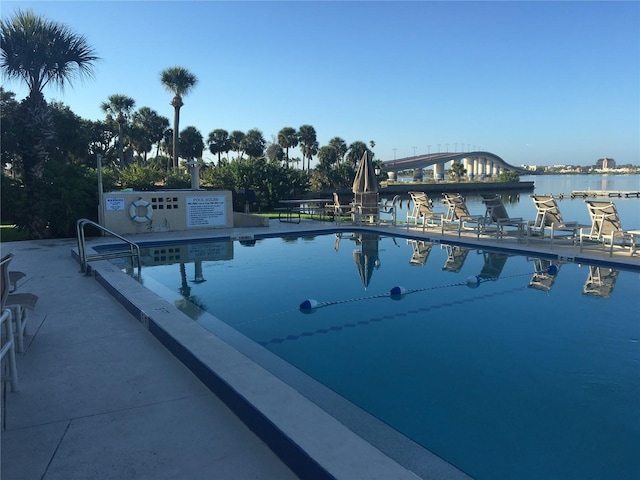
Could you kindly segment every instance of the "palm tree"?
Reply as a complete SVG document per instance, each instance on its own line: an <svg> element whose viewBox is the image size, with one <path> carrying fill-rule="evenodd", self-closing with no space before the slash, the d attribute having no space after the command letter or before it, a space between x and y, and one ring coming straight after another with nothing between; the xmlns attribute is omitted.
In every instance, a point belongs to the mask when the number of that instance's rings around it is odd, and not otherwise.
<svg viewBox="0 0 640 480"><path fill-rule="evenodd" d="M216 129L208 134L207 144L211 153L218 156L218 164L220 164L221 158L221 153L225 153L229 151L230 147L230 143L229 134L226 130L222 129Z"/></svg>
<svg viewBox="0 0 640 480"><path fill-rule="evenodd" d="M285 150L285 155L287 167L289 166L289 148L295 148L298 144L298 136L295 129L291 127L284 127L279 131L278 136L278 142L281 147Z"/></svg>
<svg viewBox="0 0 640 480"><path fill-rule="evenodd" d="M241 160L242 145L245 136L244 132L237 130L233 130L230 135L230 148L237 152L237 156L236 160Z"/></svg>
<svg viewBox="0 0 640 480"><path fill-rule="evenodd" d="M109 120L114 120L118 123L119 141L119 163L121 167L124 167L124 149L123 145L124 127L135 104L135 100L125 95L119 94L115 94L108 97L108 101L101 104L101 109L106 113Z"/></svg>
<svg viewBox="0 0 640 480"><path fill-rule="evenodd" d="M358 162L362 157L365 151L370 152L370 151L365 143L361 141L355 141L350 145L347 157L351 165L355 168Z"/></svg>
<svg viewBox="0 0 640 480"><path fill-rule="evenodd" d="M345 155L348 150L346 143L341 137L335 137L330 140L328 145L334 148L336 152L338 159L338 163L343 161Z"/></svg>
<svg viewBox="0 0 640 480"><path fill-rule="evenodd" d="M303 163L305 158L308 158L307 171L310 171L310 163L313 156L318 153L319 146L317 140L316 132L313 126L309 125L302 125L299 129L298 133L299 143L300 144L303 157Z"/></svg>
<svg viewBox="0 0 640 480"><path fill-rule="evenodd" d="M157 146L156 156L159 155L160 144L164 137L164 133L169 127L169 120L165 117L160 115L154 110L148 107L143 107L132 114L132 120L133 124L141 127L145 134L146 140L152 144L156 144ZM146 162L146 151L144 161Z"/></svg>
<svg viewBox="0 0 640 480"><path fill-rule="evenodd" d="M184 68L177 66L173 66L161 72L161 83L168 91L174 94L171 104L174 108L173 145L173 167L178 168L178 141L179 123L180 109L183 105L182 96L188 94L197 83L197 77Z"/></svg>
<svg viewBox="0 0 640 480"><path fill-rule="evenodd" d="M41 177L43 166L48 157L47 148L47 141L53 137L51 120L43 93L44 87L50 84L61 89L72 84L72 80L93 76L94 62L99 59L85 37L74 32L64 25L50 20L29 10L25 11L19 10L12 18L0 21L0 45L1 51L0 66L7 78L24 82L29 90L28 97L23 101L25 109L24 125L25 135L31 140L24 142L22 156L25 185L29 184L31 179Z"/></svg>

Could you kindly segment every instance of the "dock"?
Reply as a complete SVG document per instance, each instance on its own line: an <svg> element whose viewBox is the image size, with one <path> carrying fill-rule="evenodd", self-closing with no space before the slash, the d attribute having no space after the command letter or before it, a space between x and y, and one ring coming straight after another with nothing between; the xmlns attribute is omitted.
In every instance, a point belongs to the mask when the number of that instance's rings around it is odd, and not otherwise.
<svg viewBox="0 0 640 480"><path fill-rule="evenodd" d="M570 198L581 198L598 197L621 198L630 198L634 197L636 198L640 198L640 190L623 191L615 190L617 191L609 190L579 190L575 191L571 191ZM560 194L556 197L563 198L568 195Z"/></svg>

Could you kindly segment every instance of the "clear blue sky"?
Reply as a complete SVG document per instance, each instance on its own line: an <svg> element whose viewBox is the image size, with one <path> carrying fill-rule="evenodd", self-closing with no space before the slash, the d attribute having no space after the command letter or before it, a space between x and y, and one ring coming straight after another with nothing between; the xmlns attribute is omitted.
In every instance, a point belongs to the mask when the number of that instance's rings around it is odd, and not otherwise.
<svg viewBox="0 0 640 480"><path fill-rule="evenodd" d="M74 84L72 89L44 91L47 100L61 100L81 117L94 120L105 118L99 106L112 94L125 94L136 100L136 108L148 106L173 121L172 97L159 83L160 72L169 66L182 65L197 76L200 83L184 98L179 129L194 125L205 137L215 128L246 131L258 127L268 142L285 126L314 125L321 146L337 135L347 142L375 140L376 159L389 160L429 152L480 149L493 152L512 164L593 164L599 157L614 157L618 163L640 163L640 2L569 2L302 2L132 1L28 2L3 0L1 14L5 19L19 8L29 8L84 34L101 58L95 68L95 79ZM16 83L5 83L5 88L14 91L20 101L26 94Z"/></svg>

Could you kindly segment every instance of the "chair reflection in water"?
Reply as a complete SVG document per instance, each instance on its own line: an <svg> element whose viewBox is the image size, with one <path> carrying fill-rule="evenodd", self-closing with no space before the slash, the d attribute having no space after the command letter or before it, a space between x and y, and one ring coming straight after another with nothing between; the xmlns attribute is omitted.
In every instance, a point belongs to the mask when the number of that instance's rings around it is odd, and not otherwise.
<svg viewBox="0 0 640 480"><path fill-rule="evenodd" d="M447 258L445 264L442 268L442 270L451 272L456 273L460 272L462 268L470 250L469 248L453 245L441 245L441 248L445 249L447 254Z"/></svg>
<svg viewBox="0 0 640 480"><path fill-rule="evenodd" d="M509 255L501 253L483 251L482 253L484 257L484 264L482 270L478 276L482 279L493 280L497 280L500 276L503 270Z"/></svg>
<svg viewBox="0 0 640 480"><path fill-rule="evenodd" d="M596 296L607 298L611 295L620 271L604 267L589 266L589 273L583 289L583 295Z"/></svg>
<svg viewBox="0 0 640 480"><path fill-rule="evenodd" d="M424 266L428 258L433 246L434 245L430 242L415 240L407 240L407 244L411 244L413 251L410 261L410 265L420 266Z"/></svg>
<svg viewBox="0 0 640 480"><path fill-rule="evenodd" d="M551 290L556 279L557 273L559 272L561 265L560 263L545 259L535 258L537 259L533 259L534 267L534 272L529 283L528 287L534 289L547 292Z"/></svg>

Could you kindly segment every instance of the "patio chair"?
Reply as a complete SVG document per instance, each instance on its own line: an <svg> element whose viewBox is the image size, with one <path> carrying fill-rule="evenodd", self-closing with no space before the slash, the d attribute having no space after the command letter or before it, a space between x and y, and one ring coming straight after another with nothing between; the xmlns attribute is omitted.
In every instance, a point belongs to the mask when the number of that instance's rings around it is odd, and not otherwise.
<svg viewBox="0 0 640 480"><path fill-rule="evenodd" d="M17 349L20 353L24 351L24 337L26 334L26 330L29 311L34 310L38 300L37 296L31 293L9 293L10 287L10 278L8 268L9 263L13 258L13 254L9 254L2 258L2 274L1 276L2 284L1 288L2 292L2 312L6 309L10 310L11 314L11 319L15 326L15 338Z"/></svg>
<svg viewBox="0 0 640 480"><path fill-rule="evenodd" d="M575 243L577 239L579 229L589 225L580 225L577 221L567 222L563 219L556 201L552 195L531 195L536 211L536 215L535 220L528 222L528 233L531 237L532 233L536 232L544 237L545 231L549 230L551 243L553 243L556 232L563 232L570 233L572 241Z"/></svg>
<svg viewBox="0 0 640 480"><path fill-rule="evenodd" d="M483 195L483 202L486 206L486 210L483 222L483 232L487 231L487 227L495 226L496 235L496 239L499 240L504 237L507 226L515 230L518 239L524 238L526 222L520 217L511 217L509 216L501 198L499 195Z"/></svg>
<svg viewBox="0 0 640 480"><path fill-rule="evenodd" d="M424 192L408 192L411 197L413 205L411 210L407 214L407 229L413 221L416 226L420 223L422 223L422 229L425 230L426 226L437 226L441 224L442 215L433 211L433 203Z"/></svg>
<svg viewBox="0 0 640 480"><path fill-rule="evenodd" d="M13 254L8 254L0 260L1 267L0 280L0 362L7 357L8 367L9 373L8 378L11 384L11 391L18 391L18 382L17 367L15 355L15 342L13 334L12 315L12 311L5 308L5 302L9 294L10 285L9 278L9 264L13 258Z"/></svg>
<svg viewBox="0 0 640 480"><path fill-rule="evenodd" d="M335 191L333 194L333 204L328 204L325 206L327 213L333 215L334 222L337 224L341 222L343 216L351 216L353 213L353 209L352 205L348 204L341 204L338 194Z"/></svg>
<svg viewBox="0 0 640 480"><path fill-rule="evenodd" d="M627 231L623 230L621 223L615 204L609 201L601 201L585 200L588 209L591 221L591 227L580 228L579 234L580 242L580 251L582 252L585 239L602 244L603 250L608 244L609 248L609 255L613 255L613 249L617 239L620 240L623 249L628 243L631 255L635 251L636 231Z"/></svg>
<svg viewBox="0 0 640 480"><path fill-rule="evenodd" d="M459 238L463 230L468 231L474 231L479 239L484 222L484 215L471 215L466 205L465 199L458 193L443 193L443 202L448 211L443 215L441 225L443 235L448 225L456 226L458 231Z"/></svg>
<svg viewBox="0 0 640 480"><path fill-rule="evenodd" d="M380 214L391 214L391 225L396 225L398 203L400 202L400 195L395 195L391 201L385 200L385 202L380 205ZM382 220L379 221L382 222Z"/></svg>

